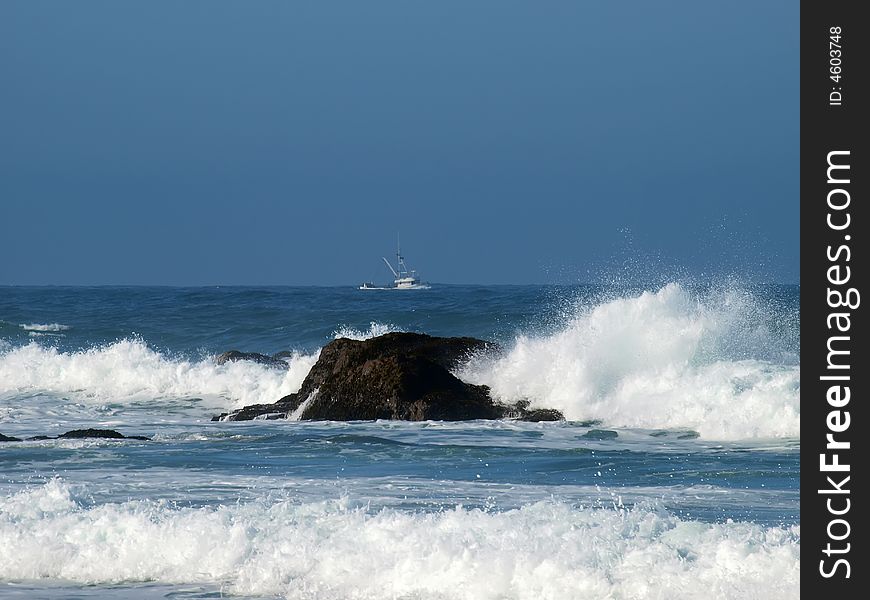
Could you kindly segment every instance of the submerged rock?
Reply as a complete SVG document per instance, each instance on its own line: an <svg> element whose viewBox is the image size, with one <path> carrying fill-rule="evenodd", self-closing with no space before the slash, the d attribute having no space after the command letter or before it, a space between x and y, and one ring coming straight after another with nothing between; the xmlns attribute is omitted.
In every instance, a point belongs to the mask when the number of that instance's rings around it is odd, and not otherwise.
<svg viewBox="0 0 870 600"><path fill-rule="evenodd" d="M85 439L90 438L113 439L120 439L150 441L150 438L143 436L126 436L114 430L100 429L86 429L82 430L73 430L55 437L40 435L28 437L26 441L39 441L55 439ZM9 441L25 441L18 438L4 436L0 433L0 442Z"/></svg>
<svg viewBox="0 0 870 600"><path fill-rule="evenodd" d="M220 415L212 420L248 420L267 415L290 415L295 411L302 420L367 420L382 419L405 420L463 420L500 418L506 414L506 408L493 402L489 395L489 387L464 383L449 372L472 353L492 348L491 344L475 338L443 338L414 333L389 333L363 341L342 338L332 341L322 349L318 360L306 377L299 392L282 398L273 404L255 405Z"/></svg>
<svg viewBox="0 0 870 600"><path fill-rule="evenodd" d="M650 437L663 438L674 438L679 440L696 439L701 435L699 433L693 430L658 430L650 433Z"/></svg>
<svg viewBox="0 0 870 600"><path fill-rule="evenodd" d="M279 355L271 356L253 352L243 352L236 350L230 350L219 355L215 358L215 362L220 365L230 362L241 361L250 361L265 365L287 369L288 363L280 358Z"/></svg>
<svg viewBox="0 0 870 600"><path fill-rule="evenodd" d="M580 438L600 441L614 439L618 438L618 432L611 430L596 429L592 429L586 433Z"/></svg>

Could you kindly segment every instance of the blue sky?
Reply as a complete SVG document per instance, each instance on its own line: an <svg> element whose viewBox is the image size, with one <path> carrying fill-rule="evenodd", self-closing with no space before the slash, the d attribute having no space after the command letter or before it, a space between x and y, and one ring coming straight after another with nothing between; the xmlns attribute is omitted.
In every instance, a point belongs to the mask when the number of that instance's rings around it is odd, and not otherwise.
<svg viewBox="0 0 870 600"><path fill-rule="evenodd" d="M799 8L797 2L583 1L157 2L53 2L4 0L0 13L0 284L290 284L337 285L389 278L379 256L391 253L399 230L408 262L431 281L453 283L570 283L608 276L608 271L668 272L716 276L736 273L768 281L799 281Z"/></svg>

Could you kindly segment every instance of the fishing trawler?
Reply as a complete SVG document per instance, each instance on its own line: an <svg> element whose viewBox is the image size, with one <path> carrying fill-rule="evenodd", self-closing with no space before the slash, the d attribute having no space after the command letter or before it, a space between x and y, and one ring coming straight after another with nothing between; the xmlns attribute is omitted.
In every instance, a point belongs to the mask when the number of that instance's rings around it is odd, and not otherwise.
<svg viewBox="0 0 870 600"><path fill-rule="evenodd" d="M382 257L384 262L394 277L393 285L389 286L379 286L370 282L365 282L359 286L359 290L391 290L395 289L408 290L430 289L429 285L421 281L415 270L409 270L406 265L398 243L396 252L397 263L395 269L386 257Z"/></svg>

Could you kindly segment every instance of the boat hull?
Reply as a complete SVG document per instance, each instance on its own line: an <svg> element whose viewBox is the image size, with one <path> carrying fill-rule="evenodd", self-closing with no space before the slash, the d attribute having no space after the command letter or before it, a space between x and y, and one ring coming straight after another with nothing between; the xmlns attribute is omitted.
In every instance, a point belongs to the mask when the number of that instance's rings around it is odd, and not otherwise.
<svg viewBox="0 0 870 600"><path fill-rule="evenodd" d="M427 284L413 284L415 285L403 286L371 286L363 285L359 286L358 290L374 290L378 291L389 290L418 290L431 289L431 286Z"/></svg>

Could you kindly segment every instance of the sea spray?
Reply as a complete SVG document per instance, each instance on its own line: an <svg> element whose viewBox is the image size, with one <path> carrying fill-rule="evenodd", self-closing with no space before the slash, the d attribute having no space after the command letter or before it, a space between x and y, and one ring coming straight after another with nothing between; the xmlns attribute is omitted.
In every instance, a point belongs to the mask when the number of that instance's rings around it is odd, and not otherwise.
<svg viewBox="0 0 870 600"><path fill-rule="evenodd" d="M369 339L389 333L404 331L395 325L376 322L372 321L367 330L362 330L344 325L335 330L333 336L335 339L344 338L361 341Z"/></svg>
<svg viewBox="0 0 870 600"><path fill-rule="evenodd" d="M663 288L576 307L559 331L543 336L519 335L502 356L474 359L458 373L466 381L489 385L495 398L510 403L528 399L532 406L558 408L571 420L596 419L615 427L666 428L695 428L704 437L714 439L798 436L800 423L799 357L772 333L763 308L752 294L742 289L713 289L699 295L674 282Z"/></svg>

